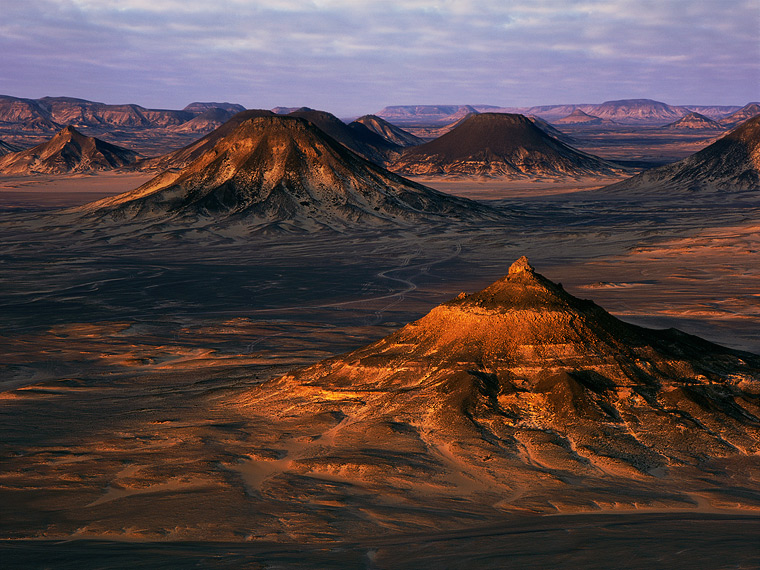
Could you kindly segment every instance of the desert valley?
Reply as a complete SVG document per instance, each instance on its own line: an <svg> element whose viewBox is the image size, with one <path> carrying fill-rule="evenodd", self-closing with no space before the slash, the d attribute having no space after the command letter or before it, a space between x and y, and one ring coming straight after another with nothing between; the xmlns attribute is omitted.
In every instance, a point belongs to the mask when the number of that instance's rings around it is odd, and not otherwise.
<svg viewBox="0 0 760 570"><path fill-rule="evenodd" d="M0 557L9 568L757 568L760 559L760 104L678 106L647 99L526 107L467 105L390 106L362 117L342 117L310 108L248 109L233 103L194 102L177 111L59 97L1 97L0 102L0 483Z"/></svg>

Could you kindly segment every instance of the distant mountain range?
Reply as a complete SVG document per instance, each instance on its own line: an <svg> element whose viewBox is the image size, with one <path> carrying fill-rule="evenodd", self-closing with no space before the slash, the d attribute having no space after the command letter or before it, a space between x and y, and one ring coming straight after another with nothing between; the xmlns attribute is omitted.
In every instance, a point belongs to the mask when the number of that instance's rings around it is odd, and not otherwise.
<svg viewBox="0 0 760 570"><path fill-rule="evenodd" d="M740 106L675 106L648 99L630 99L626 100L610 101L599 104L569 104L526 107L498 107L487 105L423 105L395 106L385 107L376 115L396 125L448 124L470 113L494 112L517 113L527 115L534 115L550 122L566 118L578 110L593 117L622 124L641 125L663 125L674 121L692 112L698 112L714 120L723 119L740 110Z"/></svg>
<svg viewBox="0 0 760 570"><path fill-rule="evenodd" d="M164 129L181 133L210 132L234 114L245 109L242 105L224 102L192 102L181 110L163 109L150 109L134 104L109 104L68 97L46 97L34 99L0 95L0 128L2 132L53 133L67 125L102 132L117 129ZM690 105L676 106L648 99L629 99L596 104L566 104L525 107L502 107L491 105L402 105L386 107L374 115L396 126L429 125L450 125L470 114L488 112L516 113L537 117L550 122L562 120L565 125L574 121L563 121L577 111L601 119L623 124L666 125L694 111L727 126L734 126L760 112L760 104L752 103L745 106ZM272 111L277 114L300 112L306 108L277 107Z"/></svg>
<svg viewBox="0 0 760 570"><path fill-rule="evenodd" d="M68 124L78 128L112 129L117 128L167 128L180 127L202 114L214 109L226 112L228 116L246 109L242 105L227 103L199 102L191 103L182 110L149 109L133 104L113 105L67 97L45 97L38 99L30 99L7 96L0 96L0 126L14 126L21 131L46 132L56 132Z"/></svg>

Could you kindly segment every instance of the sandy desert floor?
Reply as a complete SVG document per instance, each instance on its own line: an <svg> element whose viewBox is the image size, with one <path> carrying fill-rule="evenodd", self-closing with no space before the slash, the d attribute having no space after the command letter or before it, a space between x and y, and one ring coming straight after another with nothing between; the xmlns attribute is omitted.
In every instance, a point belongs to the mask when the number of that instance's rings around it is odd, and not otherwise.
<svg viewBox="0 0 760 570"><path fill-rule="evenodd" d="M518 256L526 254L541 273L626 320L658 328L674 327L734 348L760 353L760 197L755 193L684 195L606 196L594 190L608 181L516 183L490 180L423 180L442 191L488 201L511 212L511 222L498 226L366 233L263 236L243 241L212 235L185 241L167 234L158 239L112 239L82 231L39 229L44 210L77 204L137 186L146 177L134 175L56 179L0 179L0 354L0 487L2 556L9 567L99 567L462 568L642 568L752 568L759 564L757 496L718 501L694 497L676 506L637 496L581 514L571 504L529 513L499 511L455 493L425 501L379 494L372 481L322 480L318 489L301 476L273 477L287 470L287 457L273 456L251 468L252 449L263 449L270 430L265 414L253 415L229 403L267 378L374 341L461 292L479 289L501 276ZM266 497L263 481L283 487ZM307 435L294 429L291 441Z"/></svg>

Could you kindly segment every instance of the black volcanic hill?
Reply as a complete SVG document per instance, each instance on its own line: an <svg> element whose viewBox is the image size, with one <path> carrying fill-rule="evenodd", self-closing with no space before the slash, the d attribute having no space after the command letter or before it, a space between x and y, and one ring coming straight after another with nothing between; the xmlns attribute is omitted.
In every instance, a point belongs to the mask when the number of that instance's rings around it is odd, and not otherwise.
<svg viewBox="0 0 760 570"><path fill-rule="evenodd" d="M423 143L423 140L404 130L375 115L366 115L357 119L348 126L350 127L355 124L360 124L382 137L391 144L403 147L415 146Z"/></svg>
<svg viewBox="0 0 760 570"><path fill-rule="evenodd" d="M397 144L390 142L380 135L374 132L361 123L347 125L330 113L308 108L302 108L287 114L288 116L306 119L337 141L366 159L382 166L389 157L397 154L400 148Z"/></svg>
<svg viewBox="0 0 760 570"><path fill-rule="evenodd" d="M701 188L710 188L726 190L760 189L760 115L746 122L704 149L678 162L646 171L622 182L606 187L605 191L626 191L650 188L663 188L689 190L697 190Z"/></svg>
<svg viewBox="0 0 760 570"><path fill-rule="evenodd" d="M579 151L552 137L537 127L526 117L517 114L483 113L470 116L449 132L428 143L408 149L392 165L392 170L407 174L462 174L500 176L575 176L609 174L616 172L619 168L599 158Z"/></svg>
<svg viewBox="0 0 760 570"><path fill-rule="evenodd" d="M397 224L409 224L422 221L449 223L457 219L496 219L501 217L496 211L471 201L447 195L397 176L361 158L308 121L294 117L274 115L248 119L236 125L224 124L226 133L189 165L177 173L164 173L133 191L86 205L73 211L96 217L137 222L215 223L221 221L239 221L247 227L276 226L303 230Z"/></svg>
<svg viewBox="0 0 760 570"><path fill-rule="evenodd" d="M691 112L680 119L663 127L663 128L671 130L722 130L723 128L719 123L701 114L695 112Z"/></svg>
<svg viewBox="0 0 760 570"><path fill-rule="evenodd" d="M390 493L403 489L403 495L461 493L490 504L499 498L502 509L551 512L628 505L695 506L691 493L709 502L726 500L715 479L731 480L730 501L758 506L757 480L750 474L733 477L735 464L758 469L760 446L760 356L733 351L672 329L651 330L622 322L590 301L578 299L536 272L523 257L510 267L506 276L475 294L462 294L379 341L257 386L237 402L254 413L264 409L274 429L312 434L288 467L292 474L352 477L355 483L382 485Z"/></svg>
<svg viewBox="0 0 760 570"><path fill-rule="evenodd" d="M96 138L85 136L69 125L57 134L49 141L26 150L3 156L0 160L0 172L11 174L84 172L96 170L106 170L120 167L134 163L139 157L138 153L103 141Z"/></svg>

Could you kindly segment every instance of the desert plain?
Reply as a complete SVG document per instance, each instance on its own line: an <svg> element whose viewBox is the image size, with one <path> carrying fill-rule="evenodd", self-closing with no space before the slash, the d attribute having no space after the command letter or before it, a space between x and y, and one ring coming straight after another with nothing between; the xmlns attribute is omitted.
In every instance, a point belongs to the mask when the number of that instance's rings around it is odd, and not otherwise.
<svg viewBox="0 0 760 570"><path fill-rule="evenodd" d="M695 459L649 468L600 452L572 462L552 448L569 449L544 428L518 433L520 460L489 469L489 450L468 431L427 422L429 409L416 403L394 422L383 415L405 397L404 391L365 395L324 391L311 405L309 385L290 384L270 401L264 387L283 375L376 342L464 292L473 293L504 277L516 259L526 255L535 270L576 298L589 299L626 323L660 330L674 328L735 351L760 354L760 198L757 189L665 189L656 185L633 192L606 188L648 167L678 161L711 144L719 135L605 128L566 129L581 149L609 160L628 160L628 170L596 177L439 175L409 175L413 181L454 196L475 200L499 213L496 217L312 231L292 229L248 233L220 226L192 227L160 222L138 232L92 222L73 223L61 210L117 195L149 181L156 173L112 171L83 175L1 175L0 180L0 434L0 554L8 567L51 568L203 567L216 568L752 568L760 565L760 460L751 447L712 461L710 453L692 449ZM688 421L668 438L688 437Z"/></svg>

